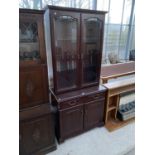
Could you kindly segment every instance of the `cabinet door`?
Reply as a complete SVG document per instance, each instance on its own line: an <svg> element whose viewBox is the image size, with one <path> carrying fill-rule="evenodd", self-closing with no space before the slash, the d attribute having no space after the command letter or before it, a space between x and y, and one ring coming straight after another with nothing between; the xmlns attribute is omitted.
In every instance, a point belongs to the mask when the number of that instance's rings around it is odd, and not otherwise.
<svg viewBox="0 0 155 155"><path fill-rule="evenodd" d="M55 139L54 128L54 124L52 124L51 115L46 115L48 116L43 116L39 118L36 118L32 120L29 120L20 122L20 141L22 145L22 146L27 153L28 151L28 154L37 154L35 153L41 150L41 149L45 150L46 148L48 149L55 146Z"/></svg>
<svg viewBox="0 0 155 155"><path fill-rule="evenodd" d="M99 100L97 101L93 101L87 104L85 104L84 115L85 113L84 122L84 128L87 129L94 127L98 125L103 124L103 120L104 106L104 100Z"/></svg>
<svg viewBox="0 0 155 155"><path fill-rule="evenodd" d="M76 89L78 86L78 65L79 39L79 30L80 14L78 13L71 13L63 11L53 11L52 20L53 25L52 26L53 40L52 53L54 65L54 75L55 91L57 92L61 92L72 89Z"/></svg>
<svg viewBox="0 0 155 155"><path fill-rule="evenodd" d="M85 14L82 14L82 20L81 33L82 31L81 38L81 48L82 48L81 52L82 74L82 86L85 86L94 84L98 84L99 80L100 72L101 61L102 55L102 51L103 35L103 31L104 15Z"/></svg>
<svg viewBox="0 0 155 155"><path fill-rule="evenodd" d="M49 102L48 101L48 89L47 74L47 70L46 65L41 65L43 66L28 67L24 68L20 68L19 79L19 96L20 108L24 108L37 105L40 104Z"/></svg>
<svg viewBox="0 0 155 155"><path fill-rule="evenodd" d="M73 108L67 109L69 110L60 111L60 137L61 139L69 137L78 134L76 133L80 133L83 129L83 106L81 105L82 106L78 106Z"/></svg>
<svg viewBox="0 0 155 155"><path fill-rule="evenodd" d="M43 19L43 15L41 14L23 13L20 12L19 17L19 55L20 65L27 64L45 63L46 61L45 47L44 38Z"/></svg>

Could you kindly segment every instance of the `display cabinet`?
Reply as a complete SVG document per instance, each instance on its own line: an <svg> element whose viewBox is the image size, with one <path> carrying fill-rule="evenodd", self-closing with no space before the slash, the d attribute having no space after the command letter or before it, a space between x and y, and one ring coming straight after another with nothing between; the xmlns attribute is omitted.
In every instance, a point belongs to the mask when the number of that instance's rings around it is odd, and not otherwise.
<svg viewBox="0 0 155 155"><path fill-rule="evenodd" d="M63 93L68 91L77 90L85 87L97 85L99 84L100 69L101 65L102 51L103 36L105 13L107 12L78 9L67 8L48 6L45 13L44 17L46 42L46 49L48 57L48 63L49 81L53 81L54 92L57 94Z"/></svg>
<svg viewBox="0 0 155 155"><path fill-rule="evenodd" d="M22 146L22 150L28 154L43 154L51 151L56 149L55 139L54 120L54 114L49 103L48 82L47 69L46 56L44 34L43 17L44 11L25 9L20 9L19 12L19 110L19 114L20 123L19 121L20 133L20 146Z"/></svg>
<svg viewBox="0 0 155 155"><path fill-rule="evenodd" d="M56 130L59 143L60 142L64 141L66 138L74 136L85 131L94 127L104 125L104 101L106 89L105 87L100 87L99 85L100 71L101 65L104 22L106 12L90 10L59 7L51 6L47 6L44 16L45 34L46 46L48 69L49 85L51 96L51 103L57 107L57 121Z"/></svg>

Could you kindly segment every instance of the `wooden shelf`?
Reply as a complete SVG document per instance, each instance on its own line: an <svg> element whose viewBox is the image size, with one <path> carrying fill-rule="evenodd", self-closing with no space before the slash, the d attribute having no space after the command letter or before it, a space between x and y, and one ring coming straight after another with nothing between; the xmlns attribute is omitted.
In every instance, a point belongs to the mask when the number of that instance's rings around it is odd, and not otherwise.
<svg viewBox="0 0 155 155"><path fill-rule="evenodd" d="M127 125L128 124L132 122L134 122L135 118L132 118L126 121L121 121L118 119L116 119L110 118L107 122L105 126L108 130L109 131L111 132L122 127Z"/></svg>
<svg viewBox="0 0 155 155"><path fill-rule="evenodd" d="M108 112L113 110L118 108L116 106L112 106L108 108Z"/></svg>

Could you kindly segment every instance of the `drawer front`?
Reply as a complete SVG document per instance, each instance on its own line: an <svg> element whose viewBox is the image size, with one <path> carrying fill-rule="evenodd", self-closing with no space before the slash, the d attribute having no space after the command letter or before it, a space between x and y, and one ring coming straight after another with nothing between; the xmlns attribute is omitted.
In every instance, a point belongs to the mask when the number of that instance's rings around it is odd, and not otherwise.
<svg viewBox="0 0 155 155"><path fill-rule="evenodd" d="M103 93L95 93L97 94L88 95L90 96L83 97L83 103L87 103L93 101L102 99L103 101L105 98L105 94Z"/></svg>
<svg viewBox="0 0 155 155"><path fill-rule="evenodd" d="M51 115L46 115L48 116L43 116L39 118L34 119L30 121L22 122L20 122L20 140L23 147L25 151L29 153L33 153L37 152L42 149L46 149L44 148L49 147L55 143L54 128L54 124L53 124L51 119Z"/></svg>
<svg viewBox="0 0 155 155"><path fill-rule="evenodd" d="M63 102L60 103L60 109L65 109L73 107L77 105L81 105L83 103L81 99L82 98L77 98Z"/></svg>
<svg viewBox="0 0 155 155"><path fill-rule="evenodd" d="M45 102L48 102L48 88L47 75L47 71L46 66L40 66L38 67L32 67L21 69L19 75L20 73L19 82L19 95L20 109L41 104Z"/></svg>
<svg viewBox="0 0 155 155"><path fill-rule="evenodd" d="M102 100L100 99L104 100L105 98L105 94L103 93L95 93L97 94L88 95L90 96L85 96L77 98L63 102L60 103L59 106L60 109L64 109L73 107L78 105L82 105L82 104L97 100Z"/></svg>

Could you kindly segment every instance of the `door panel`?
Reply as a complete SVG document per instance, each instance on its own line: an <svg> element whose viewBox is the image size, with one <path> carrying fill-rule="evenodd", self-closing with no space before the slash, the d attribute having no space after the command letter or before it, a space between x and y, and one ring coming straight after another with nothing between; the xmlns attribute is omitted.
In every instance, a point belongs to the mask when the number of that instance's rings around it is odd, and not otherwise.
<svg viewBox="0 0 155 155"><path fill-rule="evenodd" d="M55 137L54 139L54 134L52 134L53 129L54 131L53 124L51 124L51 115L48 116L45 116L38 118L35 119L30 121L24 121L20 123L20 139L24 149L31 154L32 153L38 151L43 148L50 146L54 143ZM52 130L51 128L52 126Z"/></svg>
<svg viewBox="0 0 155 155"><path fill-rule="evenodd" d="M56 74L55 77L56 87L57 91L63 91L71 89L74 89L78 87L78 67L79 59L78 61L79 43L79 30L80 14L76 13L71 13L63 11L64 12L58 11L53 11L53 33L54 39L53 43L54 47L53 53L55 65L54 69Z"/></svg>
<svg viewBox="0 0 155 155"><path fill-rule="evenodd" d="M76 106L78 107L71 108L67 110L61 111L60 112L60 134L62 138L68 137L77 133L81 132L83 129L83 106Z"/></svg>
<svg viewBox="0 0 155 155"><path fill-rule="evenodd" d="M81 39L82 53L81 52L82 62L82 84L83 86L88 85L99 82L100 67L101 63L102 53L102 47L103 37L102 39L103 33L103 24L104 16L102 15L96 15L86 14L82 14L82 35Z"/></svg>
<svg viewBox="0 0 155 155"><path fill-rule="evenodd" d="M47 71L46 64L45 66L31 67L26 68L22 68L19 74L19 96L20 108L24 108L37 105L40 104L48 102L48 90L47 75Z"/></svg>
<svg viewBox="0 0 155 155"><path fill-rule="evenodd" d="M94 101L87 104L85 104L85 115L84 120L85 118L84 123L84 128L87 129L91 128L103 122L104 105L104 100L97 100L99 101Z"/></svg>

